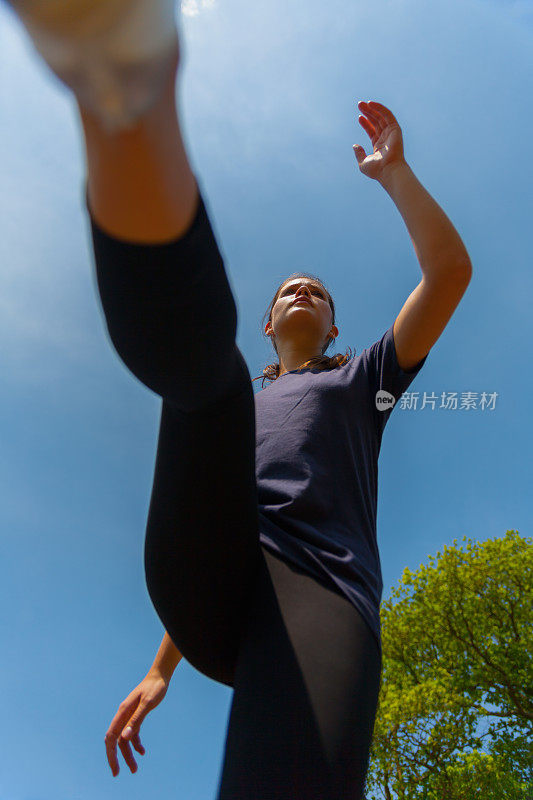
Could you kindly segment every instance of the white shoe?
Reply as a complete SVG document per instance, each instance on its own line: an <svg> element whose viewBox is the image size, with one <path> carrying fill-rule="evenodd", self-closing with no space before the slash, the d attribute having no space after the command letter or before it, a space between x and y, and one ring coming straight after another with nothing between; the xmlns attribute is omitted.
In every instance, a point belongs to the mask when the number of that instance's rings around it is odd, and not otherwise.
<svg viewBox="0 0 533 800"><path fill-rule="evenodd" d="M108 131L112 132L129 127L156 102L169 75L169 71L179 51L179 40L175 16L175 0L8 0L28 31L36 48L59 79L73 90L81 105L97 114Z"/></svg>

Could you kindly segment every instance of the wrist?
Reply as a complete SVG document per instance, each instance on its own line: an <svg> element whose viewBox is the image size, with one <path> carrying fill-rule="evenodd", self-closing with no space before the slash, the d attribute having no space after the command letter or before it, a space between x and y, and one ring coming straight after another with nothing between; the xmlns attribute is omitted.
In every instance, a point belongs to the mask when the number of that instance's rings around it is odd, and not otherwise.
<svg viewBox="0 0 533 800"><path fill-rule="evenodd" d="M149 669L146 677L161 679L168 685L170 682L175 668L163 667L155 664Z"/></svg>
<svg viewBox="0 0 533 800"><path fill-rule="evenodd" d="M393 163L384 167L378 179L379 182L387 192L391 193L398 181L398 179L402 180L404 176L405 176L413 172L404 158Z"/></svg>

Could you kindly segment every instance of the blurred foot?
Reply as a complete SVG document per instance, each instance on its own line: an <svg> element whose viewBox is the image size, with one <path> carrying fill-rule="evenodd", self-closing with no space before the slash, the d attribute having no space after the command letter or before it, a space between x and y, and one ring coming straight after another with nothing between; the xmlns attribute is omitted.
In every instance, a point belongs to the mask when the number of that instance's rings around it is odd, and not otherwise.
<svg viewBox="0 0 533 800"><path fill-rule="evenodd" d="M7 0L26 28L36 48L57 77L74 92L80 105L98 116L107 131L112 132L130 127L156 102L167 81L170 71L176 69L176 60L179 55L179 40L175 14L175 0Z"/></svg>

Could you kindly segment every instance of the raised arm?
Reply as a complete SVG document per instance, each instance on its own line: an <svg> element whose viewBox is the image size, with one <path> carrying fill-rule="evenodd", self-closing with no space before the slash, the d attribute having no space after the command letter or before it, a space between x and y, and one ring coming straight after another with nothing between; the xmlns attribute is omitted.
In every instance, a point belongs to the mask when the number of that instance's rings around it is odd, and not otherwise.
<svg viewBox="0 0 533 800"><path fill-rule="evenodd" d="M405 370L410 370L425 356L441 334L466 290L472 274L472 267L468 253L457 231L445 213L418 180L405 160L400 126L391 111L380 103L372 101L358 103L362 114L358 120L370 137L374 152L367 156L364 149L358 145L353 147L361 173L378 181L391 197L403 218L411 238L422 272L422 279L406 300L394 323L393 331L398 363Z"/></svg>

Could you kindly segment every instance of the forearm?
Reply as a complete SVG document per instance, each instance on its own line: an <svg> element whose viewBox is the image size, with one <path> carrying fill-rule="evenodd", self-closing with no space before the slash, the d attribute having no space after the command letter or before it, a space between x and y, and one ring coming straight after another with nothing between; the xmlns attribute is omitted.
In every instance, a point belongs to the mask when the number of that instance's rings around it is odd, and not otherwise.
<svg viewBox="0 0 533 800"><path fill-rule="evenodd" d="M166 680L170 681L173 673L182 656L178 649L175 646L166 630L160 646L149 672L157 672L163 676Z"/></svg>
<svg viewBox="0 0 533 800"><path fill-rule="evenodd" d="M471 269L470 259L462 239L445 213L418 180L406 161L392 166L379 181L395 203L407 227L424 277L431 279L457 270L469 273Z"/></svg>

